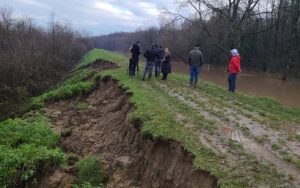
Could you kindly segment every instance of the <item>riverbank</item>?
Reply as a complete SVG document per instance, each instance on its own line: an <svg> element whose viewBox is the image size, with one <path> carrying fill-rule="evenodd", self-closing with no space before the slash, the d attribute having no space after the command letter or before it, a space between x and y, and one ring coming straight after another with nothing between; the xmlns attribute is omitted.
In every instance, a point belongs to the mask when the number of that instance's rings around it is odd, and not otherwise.
<svg viewBox="0 0 300 188"><path fill-rule="evenodd" d="M211 187L233 188L248 187L300 187L299 139L300 123L300 109L293 109L285 107L270 98L253 97L238 93L233 94L228 92L223 88L204 81L199 82L199 87L192 89L188 87L188 76L173 73L167 81L154 78L150 81L142 81L140 72L135 78L130 78L127 74L128 59L124 57L104 50L95 49L86 55L66 81L53 90L33 99L28 107L49 119L50 126L60 137L58 145L65 153L68 163L58 167L54 172L45 175L42 179L48 182L55 177L58 182L67 179L67 185L85 183L95 186L105 184L109 187L141 187L145 186L160 187L197 187L204 185ZM89 177L88 168L99 163L99 169L94 171L93 177ZM97 160L92 163L84 162L94 156ZM102 177L96 184L92 181L94 177ZM23 142L18 143L17 147L22 146ZM31 176L36 177L34 169Z"/></svg>
<svg viewBox="0 0 300 188"><path fill-rule="evenodd" d="M282 104L291 107L300 108L300 80L296 79L288 80L282 81L284 80L277 79L265 74L256 74L252 72L243 72L238 76L237 87L237 91L247 94L256 96L260 96L271 97L278 101ZM206 64L202 70L201 75L201 79L211 82L224 87L227 87L227 73L225 67L213 67L208 71ZM173 62L173 72L187 75L189 73L188 66L181 62Z"/></svg>

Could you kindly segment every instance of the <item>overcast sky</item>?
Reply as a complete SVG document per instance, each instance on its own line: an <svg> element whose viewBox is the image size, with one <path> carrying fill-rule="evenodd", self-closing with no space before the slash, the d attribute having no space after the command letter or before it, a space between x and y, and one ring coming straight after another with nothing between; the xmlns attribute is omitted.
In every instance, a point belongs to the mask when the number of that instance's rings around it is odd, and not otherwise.
<svg viewBox="0 0 300 188"><path fill-rule="evenodd" d="M20 18L21 17L33 17L37 23L44 26L49 23L51 12L55 13L57 19L70 22L75 28L86 32L91 35L106 34L117 31L133 31L146 25L151 24L158 24L159 12L158 8L174 6L172 4L173 0L0 0L0 7L5 7L12 8L14 17Z"/></svg>

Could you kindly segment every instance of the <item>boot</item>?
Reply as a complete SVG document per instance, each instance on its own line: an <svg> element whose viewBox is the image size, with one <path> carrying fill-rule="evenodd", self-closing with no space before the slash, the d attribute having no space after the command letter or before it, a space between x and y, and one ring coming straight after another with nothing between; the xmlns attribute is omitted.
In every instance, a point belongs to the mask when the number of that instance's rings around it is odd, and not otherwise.
<svg viewBox="0 0 300 188"><path fill-rule="evenodd" d="M194 87L195 89L198 81L197 78L194 82L193 88Z"/></svg>
<svg viewBox="0 0 300 188"><path fill-rule="evenodd" d="M188 86L192 88L193 86L193 80L190 80L190 85Z"/></svg>

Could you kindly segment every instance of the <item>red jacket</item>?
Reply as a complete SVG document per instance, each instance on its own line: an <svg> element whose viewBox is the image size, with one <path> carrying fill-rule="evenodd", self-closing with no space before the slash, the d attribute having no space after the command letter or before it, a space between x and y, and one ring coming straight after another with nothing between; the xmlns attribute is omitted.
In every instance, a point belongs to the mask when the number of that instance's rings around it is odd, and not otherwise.
<svg viewBox="0 0 300 188"><path fill-rule="evenodd" d="M237 73L241 72L240 61L240 56L233 56L230 61L228 67L227 72L232 73Z"/></svg>

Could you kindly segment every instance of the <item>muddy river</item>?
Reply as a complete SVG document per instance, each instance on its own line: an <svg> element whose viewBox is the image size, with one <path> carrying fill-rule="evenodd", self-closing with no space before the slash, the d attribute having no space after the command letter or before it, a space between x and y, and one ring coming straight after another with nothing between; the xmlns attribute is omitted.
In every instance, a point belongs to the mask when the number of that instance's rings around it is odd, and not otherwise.
<svg viewBox="0 0 300 188"><path fill-rule="evenodd" d="M290 80L284 81L277 79L265 77L264 75L243 73L238 76L237 86L237 90L250 95L261 96L268 96L273 98L280 102L280 103L290 107L295 107L300 108L300 80ZM225 87L227 87L227 74L225 68L216 68L209 70L203 66L200 78ZM185 74L189 74L189 68L184 64L180 62L173 62L172 71L175 72Z"/></svg>

